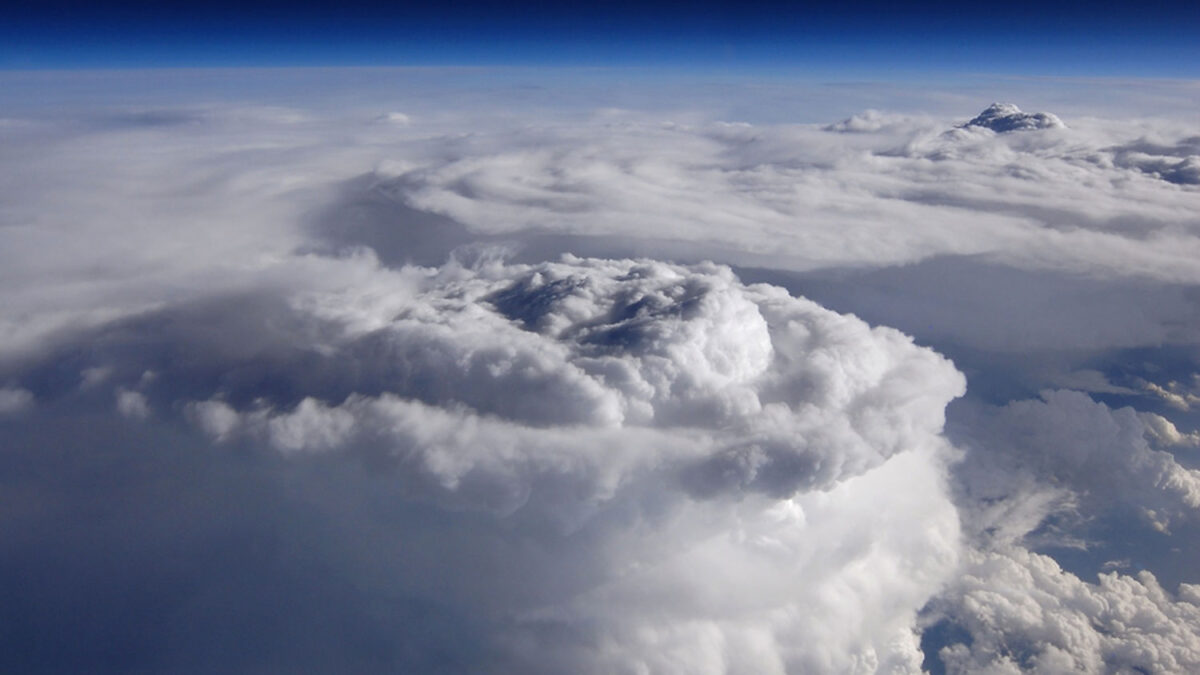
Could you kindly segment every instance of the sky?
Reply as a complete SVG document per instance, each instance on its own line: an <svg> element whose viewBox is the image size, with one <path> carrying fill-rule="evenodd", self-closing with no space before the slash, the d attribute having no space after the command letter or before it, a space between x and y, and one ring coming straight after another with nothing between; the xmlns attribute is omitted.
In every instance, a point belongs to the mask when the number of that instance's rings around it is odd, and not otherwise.
<svg viewBox="0 0 1200 675"><path fill-rule="evenodd" d="M215 2L180 5L151 2L21 2L8 5L0 42L0 68L72 68L218 66L434 65L669 65L675 67L753 69L803 68L836 71L878 70L1092 75L1195 76L1197 63L1194 35L1200 27L1200 10L1186 2L1112 3L884 3L697 2L519 3L471 1L449 5L365 2Z"/></svg>
<svg viewBox="0 0 1200 675"><path fill-rule="evenodd" d="M0 672L824 673L1200 672L1200 78L1193 6L957 5L810 7L775 5L405 5L48 3L14 6L0 26Z"/></svg>

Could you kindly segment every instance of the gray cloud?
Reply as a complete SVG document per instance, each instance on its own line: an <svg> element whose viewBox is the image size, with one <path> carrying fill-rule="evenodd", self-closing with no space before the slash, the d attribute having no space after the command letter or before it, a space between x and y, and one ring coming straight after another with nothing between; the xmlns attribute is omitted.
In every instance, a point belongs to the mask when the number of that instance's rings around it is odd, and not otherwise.
<svg viewBox="0 0 1200 675"><path fill-rule="evenodd" d="M7 387L0 390L0 414L14 414L19 413L33 406L34 400L33 396L29 391L18 388Z"/></svg>

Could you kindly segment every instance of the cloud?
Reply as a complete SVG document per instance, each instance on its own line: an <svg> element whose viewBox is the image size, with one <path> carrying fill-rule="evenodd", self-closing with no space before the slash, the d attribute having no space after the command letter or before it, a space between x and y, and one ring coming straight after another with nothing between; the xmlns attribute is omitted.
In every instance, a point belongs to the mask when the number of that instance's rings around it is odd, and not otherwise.
<svg viewBox="0 0 1200 675"><path fill-rule="evenodd" d="M1200 384L1200 375L1192 374L1193 386L1173 380L1166 382L1165 386L1152 382L1147 382L1143 384L1144 389L1152 395L1162 399L1168 405L1178 410L1187 411L1200 402L1200 395L1194 392L1198 389L1195 385Z"/></svg>
<svg viewBox="0 0 1200 675"><path fill-rule="evenodd" d="M726 267L681 267L650 261L567 259L533 266L489 263L472 270L453 263L420 279L422 289L402 300L389 296L382 305L354 295L361 289L309 295L299 303L336 327L323 348L323 368L334 380L309 382L310 394L286 412L251 392L215 392L256 403L242 412L217 399L193 402L188 409L198 425L220 440L239 429L258 435L283 451L321 451L350 444L355 437L384 437L449 490L477 470L480 482L517 481L498 490L524 496L541 470L607 474L599 487L574 489L582 500L644 464L674 463L689 491L704 496L749 490L785 497L800 489L824 488L876 466L897 451L929 445L939 434L945 402L962 393L963 380L948 362L892 330L870 327L768 286L741 286ZM563 427L576 436L578 466L559 466ZM644 445L649 434L663 456L614 449ZM168 385L173 373L163 372L158 379Z"/></svg>
<svg viewBox="0 0 1200 675"><path fill-rule="evenodd" d="M125 417L143 419L148 416L150 412L145 396L139 392L121 389L116 392L116 403L118 412Z"/></svg>
<svg viewBox="0 0 1200 675"><path fill-rule="evenodd" d="M1189 672L1200 666L1200 586L1182 584L1176 597L1164 590L1149 571L1130 576L1113 572L1099 575L1099 584L1089 584L1062 570L1051 558L1016 549L973 555L967 569L947 595L946 619L970 637L942 647L938 653L947 673L1056 673L1060 672L1105 673L1138 671Z"/></svg>
<svg viewBox="0 0 1200 675"><path fill-rule="evenodd" d="M378 121L393 124L400 126L408 126L411 122L411 118L406 114L399 112L389 112L382 115L378 118Z"/></svg>
<svg viewBox="0 0 1200 675"><path fill-rule="evenodd" d="M1172 143L1160 144L1144 138L1112 148L1114 155L1114 165L1138 170L1171 183L1182 185L1200 185L1200 137L1194 136L1176 140Z"/></svg>
<svg viewBox="0 0 1200 675"><path fill-rule="evenodd" d="M970 256L1013 267L1106 278L1137 277L1194 284L1196 192L1155 178L1121 158L1134 151L1186 159L1194 131L1175 125L1082 118L1070 130L944 138L949 119L879 113L879 127L851 134L831 133L816 126L731 124L688 120L665 124L662 114L512 120L499 115L469 127L446 112L414 111L423 124L406 127L372 122L380 113L313 111L263 104L202 106L174 103L199 122L172 126L72 127L71 134L52 134L53 119L8 132L14 171L0 188L7 223L3 259L6 314L0 327L7 352L43 344L47 336L152 308L169 294L237 289L314 241L302 225L336 198L349 179L366 176L374 193L410 210L404 214L358 203L325 218L363 245L430 250L447 223L388 238L389 225L447 215L471 238L498 237L585 255L661 257L795 270L902 265L950 256ZM138 107L170 118L166 105ZM423 265L444 260L418 256Z"/></svg>
<svg viewBox="0 0 1200 675"><path fill-rule="evenodd" d="M1118 349L1193 344L1200 329L1200 296L1195 285L1147 280L1082 276L1058 270L1029 270L972 257L954 256L936 258L908 265L861 269L844 269L789 275L760 270L742 272L744 276L788 286L834 308L855 313L871 322L896 327L944 350L962 346L988 352L994 360L1007 353L1017 357L1007 368L1026 368L1050 351L1102 354ZM1075 388L1106 387L1092 375L1057 375L1063 387ZM1066 364L1073 370L1097 370L1081 357L1082 363ZM1058 385L1043 379L1034 390ZM1140 390L1143 386L1130 380L1126 389Z"/></svg>
<svg viewBox="0 0 1200 675"><path fill-rule="evenodd" d="M1010 500L1019 502L1034 494L1060 494L1058 501L1044 501L1045 507L1068 506L1089 518L1097 518L1121 509L1134 510L1152 527L1166 530L1174 519L1194 520L1200 513L1200 472L1184 466L1169 452L1152 448L1149 441L1161 438L1165 428L1159 422L1148 428L1145 416L1128 407L1114 410L1078 391L1045 391L1041 400L1017 400L993 411L975 410L975 419L963 422L973 438L963 439L975 446L959 470L971 503L979 505L980 522L976 526L981 532L1002 526L999 521L1015 522L999 504ZM1049 512L1025 521L1027 527L1037 525ZM1008 530L1020 537L1027 532Z"/></svg>
<svg viewBox="0 0 1200 675"><path fill-rule="evenodd" d="M1065 270L1078 275L1196 283L1192 230L1200 194L1121 166L1117 149L1132 132L1113 123L1081 122L1078 128L1048 128L1036 134L944 133L945 124L915 117L871 131L847 134L800 126L654 125L633 123L617 128L528 129L518 143L497 147L496 139L469 139L447 158L413 166L394 180L407 205L452 217L479 235L510 235L527 229L573 236L579 251L603 236L621 238L633 249L642 241L672 257L712 257L740 265L797 270L837 266L885 266L917 262L939 256L971 255L1020 269Z"/></svg>
<svg viewBox="0 0 1200 675"><path fill-rule="evenodd" d="M628 85L599 77L534 89L516 74L428 71L234 74L170 97L119 74L50 115L34 97L10 110L0 177L0 430L4 443L0 563L8 670L176 671L203 662L224 670L293 669L429 672L918 672L926 616L956 627L925 632L925 651L957 669L1193 668L1194 600L1194 572L1198 483L1191 461L1197 309L1195 143L1187 85L1044 82L918 95L875 85ZM952 128L985 101L1000 96L1061 112L1072 125L1002 109L987 124L1045 129ZM1079 579L1115 567L1154 571L1088 584ZM55 86L88 83L87 76L40 74ZM1183 119L1133 119L1132 105Z"/></svg>
<svg viewBox="0 0 1200 675"><path fill-rule="evenodd" d="M914 121L911 117L884 113L877 110L869 109L836 123L824 126L823 130L844 133L876 133L885 131L892 132L900 131L912 125Z"/></svg>
<svg viewBox="0 0 1200 675"><path fill-rule="evenodd" d="M977 116L966 123L963 128L977 127L989 129L995 132L1000 133L1045 129L1059 129L1067 127L1058 117L1050 113L1041 112L1037 113L1024 113L1015 104L993 103Z"/></svg>
<svg viewBox="0 0 1200 675"><path fill-rule="evenodd" d="M189 404L186 408L189 418L200 428L218 442L225 441L238 425L239 421L238 413L226 404L217 400L208 400Z"/></svg>
<svg viewBox="0 0 1200 675"><path fill-rule="evenodd" d="M733 669L855 671L916 668L920 658L914 616L954 571L959 549L957 516L944 482L943 408L965 385L950 362L891 328L874 328L768 285L742 285L726 266L573 258L533 265L512 264L484 255L475 267L453 260L440 268L381 269L368 256L341 260L364 276L326 289L288 293L274 310L268 299L211 301L127 320L86 339L88 359L114 363L107 378L84 390L40 383L66 420L87 414L89 396L114 395L126 423L187 435L192 428L215 443L206 460L222 467L242 452L274 451L305 468L307 461L385 467L387 500L402 512L425 510L427 516L388 518L379 557L367 555L370 568L418 564L394 548L438 531L425 553L446 569L471 577L490 569L487 585L447 576L430 599L452 614L479 615L489 662L501 670L602 672L631 666L687 673ZM425 599L433 591L402 577L397 594Z"/></svg>
<svg viewBox="0 0 1200 675"><path fill-rule="evenodd" d="M28 409L34 404L34 396L28 391L23 389L10 387L0 388L0 414L15 414Z"/></svg>
<svg viewBox="0 0 1200 675"><path fill-rule="evenodd" d="M1183 433L1169 420L1163 416L1152 413L1141 413L1139 416L1145 426L1149 437L1162 446L1188 446L1200 448L1200 432Z"/></svg>

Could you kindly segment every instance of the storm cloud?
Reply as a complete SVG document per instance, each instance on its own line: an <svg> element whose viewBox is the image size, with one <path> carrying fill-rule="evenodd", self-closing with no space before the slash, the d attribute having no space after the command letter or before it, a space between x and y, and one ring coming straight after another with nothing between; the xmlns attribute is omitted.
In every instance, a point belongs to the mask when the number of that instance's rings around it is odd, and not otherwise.
<svg viewBox="0 0 1200 675"><path fill-rule="evenodd" d="M765 104L793 100L764 88L763 119L736 121L715 95L669 101L621 89L619 109L602 91L456 88L412 72L408 94L382 87L323 106L300 96L286 73L264 93L103 106L76 91L82 113L56 116L17 105L0 126L0 408L4 667L22 672L367 671L448 672L1060 672L1185 671L1200 662L1195 568L1200 492L1196 453L1200 362L1200 195L1189 175L1196 144L1176 93L1158 118L1102 109L1030 115L958 91L928 98L926 111L893 91L900 112L850 110L806 124L783 122Z"/></svg>

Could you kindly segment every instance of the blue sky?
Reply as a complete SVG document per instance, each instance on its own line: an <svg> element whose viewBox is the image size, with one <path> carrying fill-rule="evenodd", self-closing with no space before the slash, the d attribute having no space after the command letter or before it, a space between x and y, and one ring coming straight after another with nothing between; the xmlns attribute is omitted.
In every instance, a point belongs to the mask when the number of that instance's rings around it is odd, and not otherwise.
<svg viewBox="0 0 1200 675"><path fill-rule="evenodd" d="M0 25L0 68L46 68L339 65L658 65L740 69L799 68L838 71L919 70L1031 74L1193 76L1200 72L1200 11L1195 3L1157 1L1124 6L1089 3L921 3L908 6L877 1L842 5L771 2L638 3L622 1L585 6L543 2L512 3L475 0L444 5L366 2L209 2L180 6L168 3L51 1L16 3Z"/></svg>

